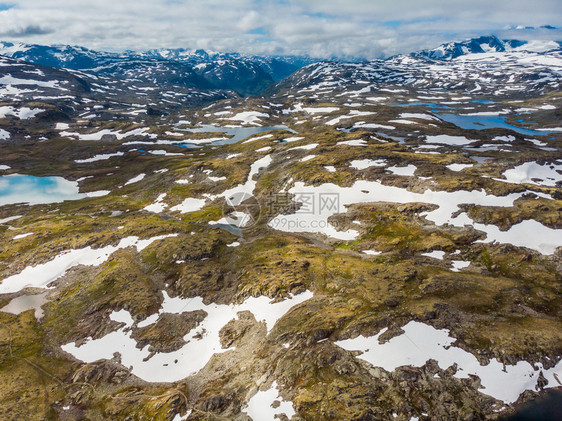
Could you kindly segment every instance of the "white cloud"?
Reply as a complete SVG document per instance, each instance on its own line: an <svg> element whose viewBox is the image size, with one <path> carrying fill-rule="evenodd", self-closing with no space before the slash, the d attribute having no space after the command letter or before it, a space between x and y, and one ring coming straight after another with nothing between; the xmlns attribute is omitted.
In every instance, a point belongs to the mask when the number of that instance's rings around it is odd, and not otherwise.
<svg viewBox="0 0 562 421"><path fill-rule="evenodd" d="M531 3L526 0L482 0L460 1L425 0L421 2L413 0L375 1L357 0L205 0L98 0L94 2L82 0L13 0L14 8L0 11L0 39L41 43L63 43L83 45L90 48L117 51L125 49L172 48L180 47L261 53L309 54L319 56L364 56L370 58L437 46L441 42L494 32L510 25L530 25L537 26L562 21L562 10L559 6L559 0L538 0Z"/></svg>

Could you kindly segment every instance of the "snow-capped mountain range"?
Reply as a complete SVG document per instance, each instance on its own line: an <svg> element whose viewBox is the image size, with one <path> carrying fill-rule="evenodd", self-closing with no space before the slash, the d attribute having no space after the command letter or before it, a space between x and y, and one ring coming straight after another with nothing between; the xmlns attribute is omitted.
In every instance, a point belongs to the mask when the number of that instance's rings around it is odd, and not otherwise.
<svg viewBox="0 0 562 421"><path fill-rule="evenodd" d="M318 60L306 57L283 57L271 56L265 57L245 56L235 53L224 53L200 50L176 49L161 49L142 52L126 51L122 53L99 52L78 46L61 45L47 46L18 43L0 42L0 54L32 63L52 67L88 71L100 75L119 78L133 78L139 81L156 82L160 84L188 86L200 89L216 88L236 91L242 95L258 93L271 84L286 77L304 65L309 64Z"/></svg>
<svg viewBox="0 0 562 421"><path fill-rule="evenodd" d="M501 40L497 37L492 35L474 38L460 42L451 42L443 44L436 48L412 53L412 56L418 57L422 57L435 60L450 60L464 55L493 52L517 52L521 51L536 52L547 52L560 50L562 43L558 41L549 41L539 40L525 41L512 39L508 40Z"/></svg>
<svg viewBox="0 0 562 421"><path fill-rule="evenodd" d="M548 89L558 89L562 78L562 52L558 50L544 53L535 53L526 51L504 52L493 52L465 55L449 60L434 60L418 56L398 56L385 60L375 60L359 63L320 62L304 67L271 88L273 92L282 95L290 92L296 95L313 94L316 98L333 96L337 92L347 93L351 91L376 93L380 89L425 89L437 91L453 91L498 97L535 92L541 92Z"/></svg>
<svg viewBox="0 0 562 421"><path fill-rule="evenodd" d="M401 88L452 90L498 96L533 91L558 88L562 74L562 55L561 42L540 40L502 40L495 36L482 36L468 40L444 44L437 48L389 58L358 62L320 61L309 57L245 56L239 54L187 49L161 49L142 52L126 51L122 53L99 52L82 47L64 45L46 46L0 42L0 56L20 60L39 67L32 78L45 79L37 74L52 75L55 80L80 79L88 92L109 89L122 98L133 98L135 91L147 99L158 92L168 92L167 97L154 102L162 109L179 105L199 104L207 98L242 96L264 93L280 95L292 91L320 96L344 89L348 91L357 85L363 90L392 85ZM13 81L13 75L22 73L20 68L9 70L14 61L10 61L1 69L6 81Z"/></svg>
<svg viewBox="0 0 562 421"><path fill-rule="evenodd" d="M283 56L246 56L236 53L186 49L158 49L141 52L129 51L115 53L91 50L80 46L58 45L48 46L20 43L0 42L0 54L9 57L44 66L85 71L100 76L150 83L156 83L161 86L180 86L197 89L213 89L232 90L241 95L258 94L303 67L322 61L309 57ZM383 73L394 79L400 79L400 74L405 74L407 79L411 77L419 78L419 69L431 71L424 60L431 60L437 63L435 69L442 69L448 67L440 62L487 53L506 53L512 59L518 55L527 59L533 55L543 55L552 59L561 49L562 42L538 40L525 41L513 39L502 40L495 36L489 35L458 42L450 42L433 49L423 50L406 55L400 55L384 60L374 60L366 62L360 62L357 66L362 66L366 63L379 69L376 74ZM412 75L412 68L416 68L415 75ZM330 62L342 63L337 59Z"/></svg>

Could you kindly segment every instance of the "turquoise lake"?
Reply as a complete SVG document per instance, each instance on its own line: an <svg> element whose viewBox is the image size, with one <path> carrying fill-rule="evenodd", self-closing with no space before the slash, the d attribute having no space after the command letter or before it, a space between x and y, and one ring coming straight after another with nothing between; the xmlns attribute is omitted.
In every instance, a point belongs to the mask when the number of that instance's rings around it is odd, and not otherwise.
<svg viewBox="0 0 562 421"><path fill-rule="evenodd" d="M78 183L67 180L61 177L39 177L28 175L8 175L6 176L0 176L0 206L17 203L38 204L43 204L61 202L65 200L75 200L85 198L87 195L79 193Z"/></svg>

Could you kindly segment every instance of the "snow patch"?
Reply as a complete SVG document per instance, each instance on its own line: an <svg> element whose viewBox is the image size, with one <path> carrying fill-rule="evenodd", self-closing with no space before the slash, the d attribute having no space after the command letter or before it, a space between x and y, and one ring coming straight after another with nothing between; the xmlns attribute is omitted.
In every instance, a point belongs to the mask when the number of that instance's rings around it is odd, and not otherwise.
<svg viewBox="0 0 562 421"><path fill-rule="evenodd" d="M274 381L270 389L263 391L259 391L247 402L247 407L241 411L244 412L254 421L278 421L279 417L277 416L284 414L289 420L296 414L292 402L288 401L284 401L279 392L277 383Z"/></svg>
<svg viewBox="0 0 562 421"><path fill-rule="evenodd" d="M368 159L363 159L361 160L354 160L350 162L350 167L359 170L361 170L372 167L385 167L387 163L387 161L383 159L374 160Z"/></svg>
<svg viewBox="0 0 562 421"><path fill-rule="evenodd" d="M148 382L171 382L178 381L201 370L207 364L214 354L230 351L221 347L219 332L230 320L237 319L238 312L251 311L257 321L265 322L268 333L276 322L297 305L311 298L313 294L309 291L291 297L279 302L272 303L270 299L264 296L247 298L242 304L205 304L202 297L185 298L171 297L163 290L164 299L160 310L137 325L139 327L146 327L156 322L161 314L168 313L177 314L202 310L207 314L200 324L184 336L186 344L177 351L157 353L150 357L149 344L141 349L137 348L137 343L131 336L130 328L133 324L133 320L127 311L112 312L111 319L124 322L125 326L98 339L88 338L83 345L77 346L75 342L64 345L61 348L83 362L92 362L101 359L112 359L115 352L120 352L123 365L130 367L133 374Z"/></svg>
<svg viewBox="0 0 562 421"><path fill-rule="evenodd" d="M68 270L77 265L98 266L106 261L112 253L120 249L131 247L135 247L139 252L154 242L163 239L177 236L177 234L171 234L153 237L145 240L142 240L135 236L123 238L116 246L110 245L98 248L93 248L89 246L81 249L73 249L64 251L48 262L34 266L29 266L19 273L4 279L0 284L0 294L14 293L28 287L45 288L52 282L63 276Z"/></svg>
<svg viewBox="0 0 562 421"><path fill-rule="evenodd" d="M454 376L458 378L469 378L469 374L480 377L482 386L479 390L483 393L508 403L514 402L526 390L536 390L538 377L541 371L548 381L547 387L561 386L556 377L562 378L562 361L549 370L543 369L541 363L536 363L537 369L526 361L520 361L513 365L504 365L496 359L491 359L489 365L481 365L474 355L458 347L452 346L456 339L450 336L448 329L438 329L420 322L412 321L402 327L403 334L395 337L384 343L380 343L379 338L387 329L383 329L376 335L372 337L360 337L335 342L335 344L349 351L359 351L364 352L357 357L366 361L375 366L380 367L390 372L401 366L410 366L421 367L430 359L436 360L440 368L444 370L457 363L458 368Z"/></svg>

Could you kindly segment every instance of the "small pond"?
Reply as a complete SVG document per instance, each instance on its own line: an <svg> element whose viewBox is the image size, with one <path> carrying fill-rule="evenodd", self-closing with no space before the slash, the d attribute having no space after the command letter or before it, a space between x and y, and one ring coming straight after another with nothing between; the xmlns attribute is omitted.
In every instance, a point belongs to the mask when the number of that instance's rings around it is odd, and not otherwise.
<svg viewBox="0 0 562 421"><path fill-rule="evenodd" d="M65 200L75 200L85 198L87 195L79 193L78 183L74 181L70 181L60 177L39 177L28 175L15 175L0 176L0 206L17 203L42 204L61 202Z"/></svg>
<svg viewBox="0 0 562 421"><path fill-rule="evenodd" d="M562 392L558 390L550 390L535 400L524 405L514 414L510 416L500 418L501 421L532 421L555 420L562 420Z"/></svg>

